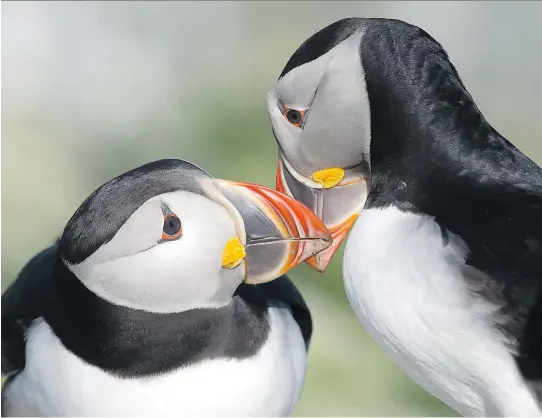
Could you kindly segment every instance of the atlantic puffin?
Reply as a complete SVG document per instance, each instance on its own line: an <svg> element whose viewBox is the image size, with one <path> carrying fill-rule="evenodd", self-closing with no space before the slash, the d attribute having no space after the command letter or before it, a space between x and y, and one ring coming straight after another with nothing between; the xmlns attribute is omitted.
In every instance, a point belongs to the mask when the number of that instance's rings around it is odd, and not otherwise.
<svg viewBox="0 0 542 418"><path fill-rule="evenodd" d="M304 382L312 324L310 312L297 288L283 273L330 244L331 238L323 223L309 210L295 200L266 187L216 179L198 167L184 160L166 159L145 164L108 181L85 200L67 224L58 242L32 258L2 297L2 376L10 376L2 392L2 416L282 416L290 414L298 401Z"/></svg>
<svg viewBox="0 0 542 418"><path fill-rule="evenodd" d="M334 22L307 39L290 58L268 96L268 112L278 147L277 189L301 201L321 217L333 236L333 244L306 262L323 272L349 230L343 261L344 286L350 304L369 335L417 384L464 416L541 416L542 395L542 169L495 130L477 107L442 46L421 28L399 20L378 18L348 18Z"/></svg>

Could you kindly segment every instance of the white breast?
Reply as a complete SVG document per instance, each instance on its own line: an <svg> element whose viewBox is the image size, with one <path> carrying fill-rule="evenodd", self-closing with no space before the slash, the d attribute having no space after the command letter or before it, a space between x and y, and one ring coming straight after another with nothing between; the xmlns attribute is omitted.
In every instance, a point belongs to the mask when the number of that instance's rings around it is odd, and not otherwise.
<svg viewBox="0 0 542 418"><path fill-rule="evenodd" d="M306 354L304 342L300 331L288 308L272 308L270 316L271 322L271 332L268 341L256 356L245 360L213 360L191 366L157 377L133 379L119 379L85 363L64 348L43 320L37 320L27 337L27 364L24 370L7 389L4 407L11 416L244 416L282 416L289 415L298 401L304 381L306 369Z"/></svg>
<svg viewBox="0 0 542 418"><path fill-rule="evenodd" d="M410 377L426 390L463 415L472 416L538 416L542 414L521 376L501 334L492 327L495 307L469 293L466 284L461 275L468 249L460 239L451 235L448 245L443 244L440 227L429 217L403 212L393 206L385 209L369 209L362 212L351 233L345 251L343 271L346 290L351 306L369 334Z"/></svg>

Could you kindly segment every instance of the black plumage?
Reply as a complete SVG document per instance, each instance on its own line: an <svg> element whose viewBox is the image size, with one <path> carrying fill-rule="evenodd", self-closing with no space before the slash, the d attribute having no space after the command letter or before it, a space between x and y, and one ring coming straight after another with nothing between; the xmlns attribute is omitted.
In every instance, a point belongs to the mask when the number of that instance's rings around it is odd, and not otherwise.
<svg viewBox="0 0 542 418"><path fill-rule="evenodd" d="M129 377L153 375L208 359L221 357L242 359L256 354L266 341L269 334L268 307L280 302L290 307L308 346L312 332L312 322L310 313L300 293L286 276L262 285L241 284L228 307L216 309L196 309L180 313L158 314L115 305L99 297L86 288L66 267L58 257L58 243L37 254L24 268L17 279L2 296L2 374L13 374L23 369L25 364L25 345L24 334L34 319L41 317L45 319L64 346L85 361L120 377Z"/></svg>
<svg viewBox="0 0 542 418"><path fill-rule="evenodd" d="M495 130L479 110L441 45L422 29L399 20L348 18L334 23L312 36L295 52L279 78L295 68L319 57L356 31L363 33L359 49L359 57L363 68L370 107L371 141L370 149L371 169L371 189L364 208L379 208L394 205L404 210L432 216L441 227L446 245L449 233L459 236L469 248L466 268L463 275L473 291L499 305L501 317L497 323L515 345L517 363L524 377L532 383L542 382L542 169Z"/></svg>

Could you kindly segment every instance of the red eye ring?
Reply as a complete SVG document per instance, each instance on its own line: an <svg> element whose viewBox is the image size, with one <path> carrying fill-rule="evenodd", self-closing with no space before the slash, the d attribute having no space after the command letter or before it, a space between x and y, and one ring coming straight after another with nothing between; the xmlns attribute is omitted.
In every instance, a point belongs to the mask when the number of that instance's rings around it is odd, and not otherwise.
<svg viewBox="0 0 542 418"><path fill-rule="evenodd" d="M182 227L180 219L175 214L171 214L164 215L164 219L163 228L161 239L164 241L169 241L177 239L182 236Z"/></svg>
<svg viewBox="0 0 542 418"><path fill-rule="evenodd" d="M303 124L304 117L306 112L305 110L299 110L287 107L288 106L284 105L283 115L286 120L294 126L299 127Z"/></svg>

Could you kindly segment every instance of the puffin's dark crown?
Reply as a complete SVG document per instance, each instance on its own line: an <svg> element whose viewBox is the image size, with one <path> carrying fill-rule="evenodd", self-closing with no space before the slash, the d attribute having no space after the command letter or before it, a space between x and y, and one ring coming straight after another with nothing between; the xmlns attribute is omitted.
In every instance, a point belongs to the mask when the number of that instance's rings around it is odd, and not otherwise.
<svg viewBox="0 0 542 418"><path fill-rule="evenodd" d="M141 205L154 196L182 189L193 193L204 194L198 179L209 176L206 172L191 163L177 159L164 159L145 164L122 174L107 182L92 193L76 211L67 224L60 240L59 252L63 259L71 263L80 263L93 253L101 246L111 240L118 230Z"/></svg>

